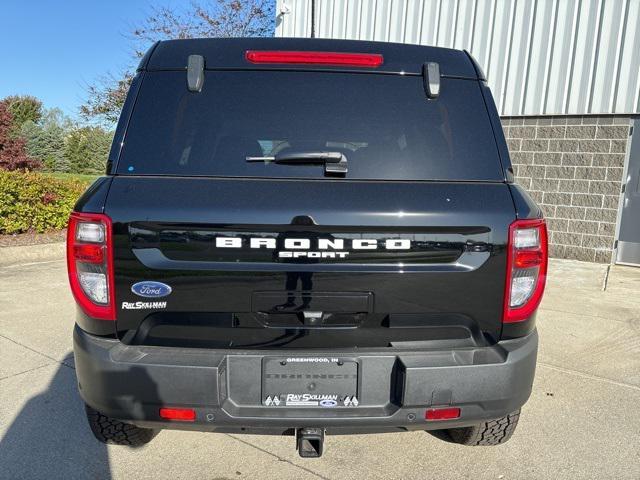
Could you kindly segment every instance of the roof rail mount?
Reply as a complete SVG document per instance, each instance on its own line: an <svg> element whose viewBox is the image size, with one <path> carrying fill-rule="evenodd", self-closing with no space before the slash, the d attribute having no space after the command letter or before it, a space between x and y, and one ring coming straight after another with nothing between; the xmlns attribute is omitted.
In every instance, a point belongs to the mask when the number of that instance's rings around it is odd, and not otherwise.
<svg viewBox="0 0 640 480"><path fill-rule="evenodd" d="M204 81L204 75L205 61L202 55L188 55L187 78L188 90L192 92L201 92Z"/></svg>
<svg viewBox="0 0 640 480"><path fill-rule="evenodd" d="M440 91L440 71L439 64L434 62L427 62L423 64L423 79L425 91L428 98L433 99L438 98Z"/></svg>

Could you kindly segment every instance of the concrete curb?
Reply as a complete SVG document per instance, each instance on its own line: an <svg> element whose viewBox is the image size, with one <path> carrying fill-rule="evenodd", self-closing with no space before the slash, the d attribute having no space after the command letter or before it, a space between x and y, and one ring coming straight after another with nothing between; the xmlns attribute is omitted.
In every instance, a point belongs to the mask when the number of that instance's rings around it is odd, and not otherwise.
<svg viewBox="0 0 640 480"><path fill-rule="evenodd" d="M22 246L0 247L0 267L4 267L19 264L57 260L61 260L65 258L65 242L58 242L56 243L42 244Z"/></svg>

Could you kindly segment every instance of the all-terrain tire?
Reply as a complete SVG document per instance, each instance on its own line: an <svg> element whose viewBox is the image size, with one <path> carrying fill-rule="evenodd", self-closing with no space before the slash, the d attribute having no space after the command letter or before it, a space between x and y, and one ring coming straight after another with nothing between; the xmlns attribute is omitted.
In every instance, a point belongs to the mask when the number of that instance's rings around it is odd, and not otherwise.
<svg viewBox="0 0 640 480"><path fill-rule="evenodd" d="M106 444L123 445L131 447L139 447L144 445L151 441L157 434L159 430L138 427L109 417L95 410L89 406L85 405L86 416L91 429L95 437L101 442Z"/></svg>
<svg viewBox="0 0 640 480"><path fill-rule="evenodd" d="M492 446L502 444L508 441L513 434L517 425L520 414L520 410L495 420L488 421L474 426L450 429L443 431L453 443L469 446Z"/></svg>

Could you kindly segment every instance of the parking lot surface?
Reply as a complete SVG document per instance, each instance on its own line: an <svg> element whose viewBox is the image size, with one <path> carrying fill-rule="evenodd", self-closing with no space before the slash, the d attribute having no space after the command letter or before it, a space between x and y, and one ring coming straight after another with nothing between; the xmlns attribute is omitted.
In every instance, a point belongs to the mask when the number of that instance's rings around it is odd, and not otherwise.
<svg viewBox="0 0 640 480"><path fill-rule="evenodd" d="M540 345L538 369L531 399L524 407L520 423L512 440L500 447L472 448L445 443L423 432L326 437L324 457L307 461L297 456L293 438L163 431L150 445L137 450L99 444L89 431L75 383L71 336L75 307L68 288L64 260L58 260L0 267L0 479L52 478L217 479L428 479L471 479L640 478L640 269L613 266L607 276L607 266L567 261L553 261L550 266L550 282L538 318Z"/></svg>

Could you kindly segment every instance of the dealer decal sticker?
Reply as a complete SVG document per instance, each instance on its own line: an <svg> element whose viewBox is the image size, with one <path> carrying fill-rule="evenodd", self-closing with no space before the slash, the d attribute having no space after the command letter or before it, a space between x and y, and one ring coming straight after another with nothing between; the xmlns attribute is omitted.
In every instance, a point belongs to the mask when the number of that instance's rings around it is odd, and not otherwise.
<svg viewBox="0 0 640 480"><path fill-rule="evenodd" d="M167 301L163 302L122 302L121 308L124 310L135 310L156 309L165 309L167 305Z"/></svg>

